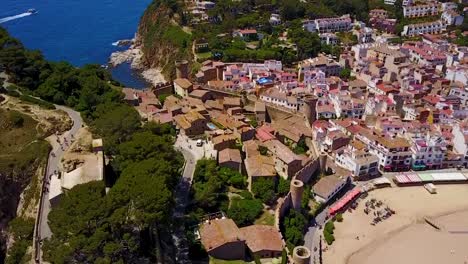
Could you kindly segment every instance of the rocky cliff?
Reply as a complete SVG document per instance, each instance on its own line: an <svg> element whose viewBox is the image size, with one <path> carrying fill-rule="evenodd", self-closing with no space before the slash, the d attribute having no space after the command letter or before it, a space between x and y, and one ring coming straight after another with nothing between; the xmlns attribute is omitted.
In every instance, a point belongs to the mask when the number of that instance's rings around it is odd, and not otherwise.
<svg viewBox="0 0 468 264"><path fill-rule="evenodd" d="M136 45L140 46L143 52L143 63L145 68L161 68L163 73L167 80L174 78L175 74L175 69L174 64L175 60L185 59L191 62L192 58L191 48L192 44L191 34L183 30L182 25L185 20L183 13L183 4L170 0L154 0L148 7L141 18L137 34Z"/></svg>

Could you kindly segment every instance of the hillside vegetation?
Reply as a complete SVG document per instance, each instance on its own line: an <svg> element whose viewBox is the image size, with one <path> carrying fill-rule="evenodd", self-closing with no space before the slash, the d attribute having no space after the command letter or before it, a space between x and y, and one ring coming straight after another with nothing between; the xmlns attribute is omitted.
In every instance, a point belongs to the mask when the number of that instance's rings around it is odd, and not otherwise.
<svg viewBox="0 0 468 264"><path fill-rule="evenodd" d="M183 4L179 3L174 0L156 0L151 3L142 16L138 30L138 37L137 42L142 45L142 49L144 54L144 62L147 67L160 67L165 77L174 78L175 70L174 61L184 59L191 62L192 58L191 48L192 42L191 34L185 32L182 27L186 22L183 12Z"/></svg>

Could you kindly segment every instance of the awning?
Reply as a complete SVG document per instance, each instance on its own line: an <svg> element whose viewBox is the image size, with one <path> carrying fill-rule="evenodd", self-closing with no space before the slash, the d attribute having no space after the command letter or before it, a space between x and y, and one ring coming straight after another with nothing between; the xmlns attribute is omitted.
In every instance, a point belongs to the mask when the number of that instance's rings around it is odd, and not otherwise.
<svg viewBox="0 0 468 264"><path fill-rule="evenodd" d="M338 211L342 209L344 207L351 201L361 193L361 190L358 188L354 188L352 191L347 194L341 199L333 205L331 206L329 210L329 214L334 214Z"/></svg>

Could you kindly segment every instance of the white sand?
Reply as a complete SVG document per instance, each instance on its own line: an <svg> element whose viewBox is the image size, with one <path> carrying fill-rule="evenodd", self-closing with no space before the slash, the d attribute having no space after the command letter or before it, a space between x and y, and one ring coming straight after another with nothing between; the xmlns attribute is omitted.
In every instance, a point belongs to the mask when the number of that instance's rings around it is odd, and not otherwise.
<svg viewBox="0 0 468 264"><path fill-rule="evenodd" d="M462 239L468 239L468 234L462 235L451 235L447 233L431 232L431 228L424 224L423 217L428 216L438 216L468 210L468 185L438 185L438 194L431 195L422 187L391 188L372 191L367 199L374 198L383 200L385 204L396 211L395 215L374 226L369 225L374 217L363 213L365 201L361 201L357 209L351 213L345 212L343 223L336 223L335 237L336 241L324 254L324 262L336 264L399 263L460 263L464 262L431 262L447 257L443 252L453 255L460 259L464 258L459 247ZM447 216L449 220L442 218L438 221L449 221L447 225L458 225L459 229L468 224L467 218L453 216ZM452 248L461 255L451 254L448 248ZM439 247L439 250L428 250L432 245ZM465 246L464 252L468 252L468 246ZM463 244L468 245L468 240ZM468 231L468 226L464 228ZM359 235L359 240L355 239Z"/></svg>

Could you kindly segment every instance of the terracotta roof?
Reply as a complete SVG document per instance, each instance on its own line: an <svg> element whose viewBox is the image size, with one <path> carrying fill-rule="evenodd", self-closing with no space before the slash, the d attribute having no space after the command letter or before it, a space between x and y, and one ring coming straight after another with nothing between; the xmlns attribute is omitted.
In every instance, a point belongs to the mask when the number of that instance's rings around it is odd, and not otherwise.
<svg viewBox="0 0 468 264"><path fill-rule="evenodd" d="M250 156L246 159L245 160L245 165L247 173L249 177L272 177L276 176L275 164L273 158L268 156L258 155L254 155L256 156Z"/></svg>
<svg viewBox="0 0 468 264"><path fill-rule="evenodd" d="M278 158L284 162L284 163L288 164L296 160L300 160L300 158L290 149L279 141L277 140L271 140L264 143L271 153L272 152Z"/></svg>
<svg viewBox="0 0 468 264"><path fill-rule="evenodd" d="M259 252L264 250L269 251L276 251L281 252L283 249L282 237L280 233L276 228L272 226L262 225L251 225L240 229L243 236L249 249L254 253Z"/></svg>
<svg viewBox="0 0 468 264"><path fill-rule="evenodd" d="M322 178L313 186L313 190L315 194L321 196L319 197L327 198L337 187L345 182L345 180L341 178L332 175L330 176L326 176Z"/></svg>
<svg viewBox="0 0 468 264"><path fill-rule="evenodd" d="M200 232L201 242L206 250L209 251L216 249L218 247L231 242L240 241L245 241L241 236L239 229L232 219L216 219L210 221L207 223L203 223L200 228Z"/></svg>
<svg viewBox="0 0 468 264"><path fill-rule="evenodd" d="M176 84L182 88L185 89L190 89L188 88L192 87L192 83L187 79L183 78L177 78L179 79L175 79L174 82Z"/></svg>
<svg viewBox="0 0 468 264"><path fill-rule="evenodd" d="M213 144L216 145L226 141L234 141L238 138L232 134L227 134L225 135L220 135L212 139Z"/></svg>
<svg viewBox="0 0 468 264"><path fill-rule="evenodd" d="M240 152L238 149L225 149L219 152L218 161L220 163L231 161L242 163L242 160Z"/></svg>

